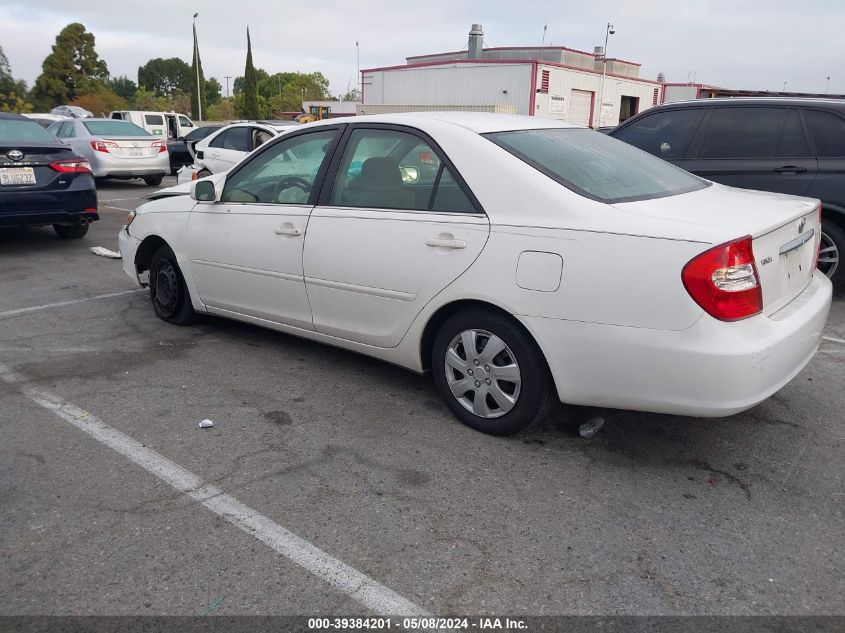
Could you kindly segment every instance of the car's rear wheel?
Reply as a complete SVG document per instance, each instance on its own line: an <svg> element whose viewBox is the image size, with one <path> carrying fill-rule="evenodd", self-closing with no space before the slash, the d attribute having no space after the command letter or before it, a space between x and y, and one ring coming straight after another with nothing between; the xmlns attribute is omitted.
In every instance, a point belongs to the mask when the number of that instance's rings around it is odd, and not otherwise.
<svg viewBox="0 0 845 633"><path fill-rule="evenodd" d="M546 416L556 401L552 380L544 358L533 339L514 321L502 315L482 310L469 310L450 317L443 325L435 338L432 353L432 369L436 386L449 407L459 420L474 429L494 435L507 435L515 433Z"/></svg>
<svg viewBox="0 0 845 633"><path fill-rule="evenodd" d="M68 225L56 224L53 225L54 230L60 239L71 239L82 238L87 234L89 227L89 223L81 224Z"/></svg>
<svg viewBox="0 0 845 633"><path fill-rule="evenodd" d="M148 176L143 178L144 182L149 186L158 186L162 183L163 175L159 175L155 176Z"/></svg>
<svg viewBox="0 0 845 633"><path fill-rule="evenodd" d="M150 265L149 283L151 300L157 316L167 322L179 325L188 325L196 321L196 314L192 305L190 296L173 251L167 246L162 246L153 255Z"/></svg>
<svg viewBox="0 0 845 633"><path fill-rule="evenodd" d="M839 225L829 220L822 220L821 239L819 253L818 268L829 277L835 288L845 284L845 265L840 261L845 248L845 230Z"/></svg>

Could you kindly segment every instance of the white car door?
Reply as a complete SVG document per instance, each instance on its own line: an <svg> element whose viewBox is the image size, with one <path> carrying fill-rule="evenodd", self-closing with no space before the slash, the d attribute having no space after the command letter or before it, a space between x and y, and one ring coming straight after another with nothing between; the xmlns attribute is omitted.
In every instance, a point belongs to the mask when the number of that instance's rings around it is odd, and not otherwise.
<svg viewBox="0 0 845 633"><path fill-rule="evenodd" d="M319 178L328 154L340 134L340 127L331 127L289 136L257 153L226 178L220 202L198 202L190 214L187 230L187 249L190 259L190 269L202 302L213 312L228 315L245 315L305 329L314 330L303 278L302 251L309 215L316 200Z"/></svg>
<svg viewBox="0 0 845 633"><path fill-rule="evenodd" d="M305 280L316 332L380 347L396 347L426 303L462 274L479 255L489 236L489 220L450 162L422 135L409 127L364 125L351 126L345 137L345 150L332 162L333 184L328 180L309 222L304 255Z"/></svg>
<svg viewBox="0 0 845 633"><path fill-rule="evenodd" d="M213 173L219 173L228 170L245 157L252 149L250 126L246 125L239 125L230 127L222 130L211 139L203 152L202 163Z"/></svg>

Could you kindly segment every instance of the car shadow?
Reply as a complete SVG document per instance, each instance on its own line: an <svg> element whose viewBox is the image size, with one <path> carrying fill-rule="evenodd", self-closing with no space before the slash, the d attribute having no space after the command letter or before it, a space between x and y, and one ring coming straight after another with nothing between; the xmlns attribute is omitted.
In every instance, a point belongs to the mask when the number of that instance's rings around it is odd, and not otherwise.
<svg viewBox="0 0 845 633"><path fill-rule="evenodd" d="M87 247L91 245L87 243L86 238L69 240L59 238L51 226L25 226L23 227L10 227L0 229L0 251L4 254L12 254L23 253L37 248L39 252L70 252L76 250L81 246Z"/></svg>

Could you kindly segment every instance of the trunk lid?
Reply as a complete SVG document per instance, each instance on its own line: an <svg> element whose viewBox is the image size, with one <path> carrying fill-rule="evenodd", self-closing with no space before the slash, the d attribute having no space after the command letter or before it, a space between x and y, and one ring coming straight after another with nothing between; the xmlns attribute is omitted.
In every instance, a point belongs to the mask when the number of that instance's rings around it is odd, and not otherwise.
<svg viewBox="0 0 845 633"><path fill-rule="evenodd" d="M682 195L613 205L617 209L631 214L680 222L689 225L689 240L699 240L706 235L713 245L751 235L754 259L762 292L764 314L772 314L795 298L810 282L820 239L819 200L773 193L740 189L714 184L708 188Z"/></svg>
<svg viewBox="0 0 845 633"><path fill-rule="evenodd" d="M103 136L101 140L117 144L117 147L109 147L109 153L118 158L148 158L157 156L160 152L159 148L163 142L161 139L153 137L133 137Z"/></svg>

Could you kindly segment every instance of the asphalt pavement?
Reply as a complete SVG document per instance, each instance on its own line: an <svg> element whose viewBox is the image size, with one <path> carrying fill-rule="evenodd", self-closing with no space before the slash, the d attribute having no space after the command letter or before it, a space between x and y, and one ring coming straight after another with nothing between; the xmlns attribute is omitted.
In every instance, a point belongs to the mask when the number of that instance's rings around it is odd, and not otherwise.
<svg viewBox="0 0 845 633"><path fill-rule="evenodd" d="M100 185L100 219L82 240L59 241L49 227L0 232L0 615L55 614L142 615L367 615L394 608L433 614L727 614L808 615L845 613L843 445L845 438L845 296L837 295L822 346L807 368L778 394L748 412L719 421L610 410L598 435L581 439L576 427L595 412L561 405L544 423L512 438L488 437L458 424L440 401L431 379L365 357L240 323L210 317L184 329L156 319L146 292L138 291L117 261L92 255L92 245L115 250L123 218L153 189L136 182ZM197 426L206 417L215 423L209 430Z"/></svg>

